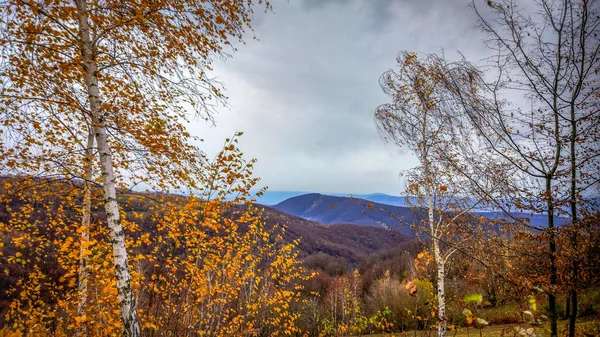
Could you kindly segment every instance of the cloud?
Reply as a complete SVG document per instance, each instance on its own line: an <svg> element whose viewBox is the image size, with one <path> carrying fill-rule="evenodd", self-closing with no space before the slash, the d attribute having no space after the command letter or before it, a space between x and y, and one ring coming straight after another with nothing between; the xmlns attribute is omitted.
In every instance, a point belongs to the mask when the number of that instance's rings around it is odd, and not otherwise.
<svg viewBox="0 0 600 337"><path fill-rule="evenodd" d="M399 172L418 165L410 151L382 142L372 118L375 107L388 101L378 85L378 78L386 70L394 66L397 53L406 50L425 53L445 51L447 56L457 56L454 50L460 50L471 60L480 60L485 53L481 35L475 28L475 14L466 8L468 1L323 0L273 1L274 13L256 13L255 32L258 42L250 37L228 61L215 63L213 74L225 83L231 109L219 111L214 128L197 121L190 128L192 133L206 140L202 147L209 153L215 153L224 139L237 130L245 131L240 143L247 156L257 158L256 174L273 190L299 190L319 192L358 193L380 192L398 194L403 190Z"/></svg>

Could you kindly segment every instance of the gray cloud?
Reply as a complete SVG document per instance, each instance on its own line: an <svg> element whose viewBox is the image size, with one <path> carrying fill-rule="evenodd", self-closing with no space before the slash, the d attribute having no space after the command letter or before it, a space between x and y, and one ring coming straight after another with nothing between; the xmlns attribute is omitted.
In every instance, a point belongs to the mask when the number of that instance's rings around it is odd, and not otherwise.
<svg viewBox="0 0 600 337"><path fill-rule="evenodd" d="M191 126L192 133L207 140L203 146L209 154L216 152L223 139L237 130L245 131L240 143L247 155L259 159L255 172L272 190L299 190L321 192L360 193L381 192L399 194L403 188L398 173L417 164L410 152L384 143L379 136L373 121L373 111L378 105L389 101L378 86L378 78L385 70L394 67L397 52L405 50L427 53L445 50L447 56L456 57L455 50L459 50L472 60L481 60L485 52L481 34L474 28L476 21L474 13L467 9L468 0L445 1L358 0L296 1L273 1L274 13L257 13L255 31L259 41L248 39L247 44L238 46L239 51L229 60L215 64L214 75L225 83L231 109L222 111L216 118L217 128L212 128L199 122Z"/></svg>

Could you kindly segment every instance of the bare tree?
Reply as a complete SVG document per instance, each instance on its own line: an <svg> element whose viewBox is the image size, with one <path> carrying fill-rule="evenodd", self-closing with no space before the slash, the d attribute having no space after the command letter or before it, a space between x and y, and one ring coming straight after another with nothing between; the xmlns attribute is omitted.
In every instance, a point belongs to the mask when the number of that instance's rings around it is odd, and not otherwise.
<svg viewBox="0 0 600 337"><path fill-rule="evenodd" d="M570 214L573 230L572 240L576 246L578 213L583 204L582 196L588 189L597 187L599 177L592 168L597 167L598 153L596 142L598 135L598 72L600 65L600 56L598 4L590 1L539 1L528 7L513 0L500 1L487 1L480 7L474 0L472 6L479 19L481 28L489 37L485 44L493 51L493 56L488 59L490 68L487 74L467 65L458 71L447 73L448 87L454 94L482 141L479 148L488 162L509 172L512 179L506 180L505 188L486 196L509 215L514 208L546 213L547 217L547 228L538 228L522 221L523 225L531 229L546 231L548 236L549 286L546 290L549 300L552 336L557 336L557 310L556 295L559 278L556 262L557 247L556 216ZM573 260L571 289L570 336L574 335L577 296L576 291L577 260ZM479 169L465 168L464 173L472 178L486 176L489 165L482 164ZM470 151L472 160L475 151ZM564 207L568 201L570 208Z"/></svg>

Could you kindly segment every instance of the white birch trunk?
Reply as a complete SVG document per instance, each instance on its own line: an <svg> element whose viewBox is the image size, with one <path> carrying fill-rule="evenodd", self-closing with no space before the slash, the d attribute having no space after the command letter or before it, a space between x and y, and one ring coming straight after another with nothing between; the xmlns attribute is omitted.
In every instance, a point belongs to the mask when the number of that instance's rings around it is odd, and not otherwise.
<svg viewBox="0 0 600 337"><path fill-rule="evenodd" d="M89 231L91 215L91 208L92 190L91 181L93 177L93 168L92 164L93 156L94 135L91 128L90 129L87 142L86 155L84 166L84 199L82 211L80 246L80 260L79 271L78 290L79 300L77 312L77 316L82 317L85 313L85 309L87 302L88 284L87 253L89 242ZM79 337L87 335L86 327L82 325L75 334Z"/></svg>
<svg viewBox="0 0 600 337"><path fill-rule="evenodd" d="M431 180L428 159L423 160L424 166L426 190L426 195L428 211L428 222L432 239L433 251L437 272L437 287L438 309L438 337L446 337L446 332L445 295L445 270L444 262L441 256L438 238L439 234L437 230L434 215L433 193L432 191L433 181Z"/></svg>
<svg viewBox="0 0 600 337"><path fill-rule="evenodd" d="M445 288L445 265L441 258L439 249L439 245L436 239L434 242L434 257L436 261L437 275L437 286L438 308L438 337L445 337L446 335L447 324L446 319Z"/></svg>
<svg viewBox="0 0 600 337"><path fill-rule="evenodd" d="M74 0L77 6L79 25L79 36L81 40L82 47L83 65L85 73L85 84L88 91L93 130L98 148L105 201L105 210L112 244L116 283L121 310L121 318L123 325L123 335L127 337L137 337L141 335L135 299L130 278L124 232L121 223L119 209L116 196L116 186L110 147L108 143L104 119L100 111L100 97L97 74L97 65L94 59L89 27L86 0Z"/></svg>

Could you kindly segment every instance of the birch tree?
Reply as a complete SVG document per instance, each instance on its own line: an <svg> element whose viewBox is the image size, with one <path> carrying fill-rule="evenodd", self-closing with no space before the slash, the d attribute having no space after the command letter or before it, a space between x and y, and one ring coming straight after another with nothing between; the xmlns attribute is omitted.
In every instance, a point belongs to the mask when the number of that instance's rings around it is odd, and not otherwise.
<svg viewBox="0 0 600 337"><path fill-rule="evenodd" d="M444 157L439 154L449 150L461 139L463 130L457 123L461 110L453 102L442 80L442 74L448 66L442 59L432 55L420 61L415 54L404 52L397 57L398 66L397 70L389 70L380 77L380 84L384 92L392 98L392 102L378 107L375 113L375 120L385 140L400 146L406 145L415 153L420 166L408 174L408 187L407 192L419 197L421 203L417 206L424 206L427 211L427 222L428 230L419 231L431 239L433 255L437 270L438 336L446 336L446 308L445 289L446 267L448 260L459 248L462 243L470 238L477 225L472 219L467 219L469 211L474 209L478 203L465 198L452 174L443 163Z"/></svg>
<svg viewBox="0 0 600 337"><path fill-rule="evenodd" d="M71 166L81 155L90 125L96 144L106 216L111 238L124 335L139 336L140 332L134 295L131 287L125 239L117 199L118 183L147 181L158 187L196 187L198 181L188 177L198 177L189 173L197 169L201 160L183 123L190 108L197 115L210 120L213 106L224 98L220 90L206 74L212 58L226 55L222 47L242 38L243 30L248 28L255 3L251 0L230 2L210 1L153 2L117 1L6 1L0 2L0 95L4 132L18 137L6 137L3 143L7 148L3 156L7 166L31 174L42 168L59 176L74 176ZM46 158L65 157L60 165L53 166L55 162ZM55 152L57 144L64 149L59 153Z"/></svg>

